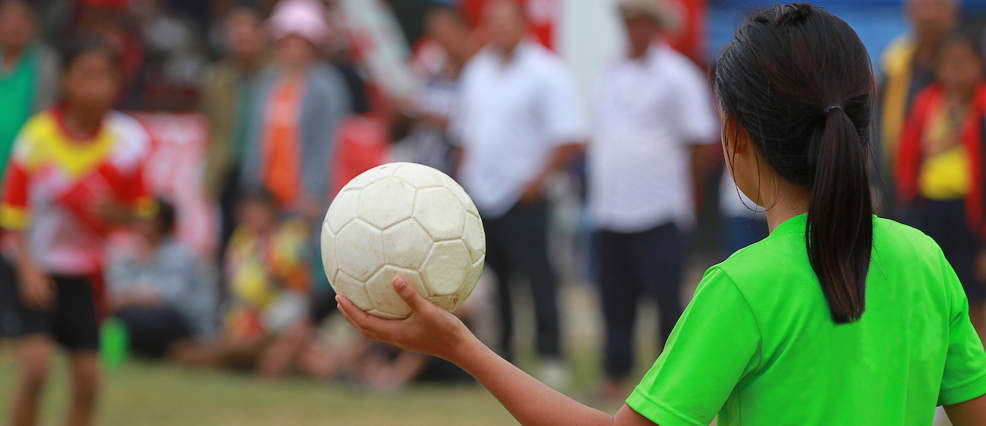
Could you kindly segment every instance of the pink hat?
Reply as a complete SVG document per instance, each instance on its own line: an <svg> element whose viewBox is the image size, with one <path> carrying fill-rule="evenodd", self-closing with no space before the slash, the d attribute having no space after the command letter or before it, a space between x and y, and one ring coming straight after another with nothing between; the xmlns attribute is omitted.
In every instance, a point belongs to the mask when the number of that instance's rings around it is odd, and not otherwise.
<svg viewBox="0 0 986 426"><path fill-rule="evenodd" d="M327 19L327 12L323 3L318 0L283 0L276 5L268 22L269 29L275 40L279 40L289 35L298 35L318 46L322 46L329 42L332 35L332 31Z"/></svg>

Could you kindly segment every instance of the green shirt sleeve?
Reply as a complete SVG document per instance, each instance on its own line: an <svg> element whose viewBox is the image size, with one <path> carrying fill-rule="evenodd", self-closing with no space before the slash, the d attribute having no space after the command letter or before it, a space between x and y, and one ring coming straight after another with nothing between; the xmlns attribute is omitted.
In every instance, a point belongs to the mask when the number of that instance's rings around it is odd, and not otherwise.
<svg viewBox="0 0 986 426"><path fill-rule="evenodd" d="M948 348L938 401L938 405L949 405L967 401L986 394L986 354L982 343L969 318L968 301L957 275L941 253L939 253L946 293L949 298L950 310Z"/></svg>
<svg viewBox="0 0 986 426"><path fill-rule="evenodd" d="M626 401L631 408L660 426L697 425L708 425L724 404L738 382L760 364L761 342L760 329L749 304L732 280L718 268L712 268L706 273L693 298L676 325L661 355Z"/></svg>

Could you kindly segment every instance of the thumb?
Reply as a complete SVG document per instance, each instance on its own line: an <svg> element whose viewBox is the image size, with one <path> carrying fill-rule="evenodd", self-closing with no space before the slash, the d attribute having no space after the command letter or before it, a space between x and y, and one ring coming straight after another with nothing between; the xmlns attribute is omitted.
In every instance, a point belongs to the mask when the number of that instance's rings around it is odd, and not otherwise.
<svg viewBox="0 0 986 426"><path fill-rule="evenodd" d="M396 276L393 280L392 285L397 293L413 311L417 311L421 309L427 301L417 293L413 286L408 283L402 276Z"/></svg>

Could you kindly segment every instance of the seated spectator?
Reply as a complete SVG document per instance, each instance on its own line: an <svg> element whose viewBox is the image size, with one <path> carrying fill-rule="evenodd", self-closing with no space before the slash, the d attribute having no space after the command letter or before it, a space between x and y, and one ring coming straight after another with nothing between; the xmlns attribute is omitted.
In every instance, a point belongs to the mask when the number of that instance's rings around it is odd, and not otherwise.
<svg viewBox="0 0 986 426"><path fill-rule="evenodd" d="M266 192L247 193L239 203L237 214L238 225L229 242L225 258L224 272L229 298L224 309L221 336L209 345L199 347L191 346L182 348L178 361L193 365L253 369L262 355L281 335L305 316L309 295L309 251L306 245L308 226L303 220L293 219L279 222L274 198Z"/></svg>
<svg viewBox="0 0 986 426"><path fill-rule="evenodd" d="M289 372L320 380L337 379L354 383L377 392L390 392L398 390L413 382L474 383L469 375L453 364L441 359L399 349L393 346L361 338L357 344L337 345L327 345L317 339L315 331L337 307L333 294L316 297L306 315L278 338L262 355L258 367L261 372L269 377L281 376ZM470 327L489 319L489 315L484 315L484 306L488 295L487 286L480 283L474 293L453 313Z"/></svg>
<svg viewBox="0 0 986 426"><path fill-rule="evenodd" d="M133 226L139 237L137 247L110 253L106 276L109 298L115 316L121 320L127 329L131 351L140 356L158 358L165 356L173 343L183 339L207 340L215 334L217 301L214 274L190 251L171 238L175 215L173 206L164 201L159 201L158 213L153 217L136 221Z"/></svg>

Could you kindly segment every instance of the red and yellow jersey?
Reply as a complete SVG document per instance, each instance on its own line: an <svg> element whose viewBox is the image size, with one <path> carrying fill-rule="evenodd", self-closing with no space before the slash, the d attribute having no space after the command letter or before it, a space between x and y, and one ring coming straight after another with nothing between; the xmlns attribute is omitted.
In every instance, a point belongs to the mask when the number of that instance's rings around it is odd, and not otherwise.
<svg viewBox="0 0 986 426"><path fill-rule="evenodd" d="M15 142L0 194L0 229L25 231L32 256L47 272L55 274L87 275L99 272L102 261L108 228L94 213L95 205L102 200L110 200L133 208L137 214L152 214L155 205L144 186L141 170L150 149L148 135L137 121L119 112L111 112L106 115L99 130L88 137L73 136L64 126L61 112L57 107L35 115L25 124Z"/></svg>
<svg viewBox="0 0 986 426"><path fill-rule="evenodd" d="M894 169L897 188L897 200L905 211L914 208L915 203L923 199L944 200L964 199L966 218L970 229L986 237L986 170L986 80L977 85L971 101L962 114L956 114L959 120L944 117L946 110L944 88L938 83L934 83L923 90L915 97L902 130Z"/></svg>

